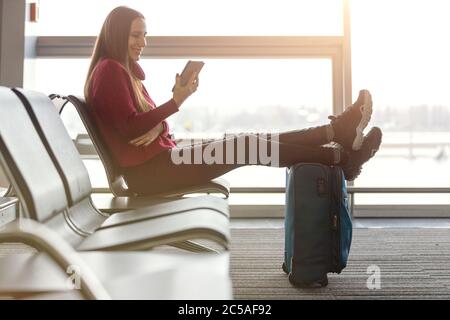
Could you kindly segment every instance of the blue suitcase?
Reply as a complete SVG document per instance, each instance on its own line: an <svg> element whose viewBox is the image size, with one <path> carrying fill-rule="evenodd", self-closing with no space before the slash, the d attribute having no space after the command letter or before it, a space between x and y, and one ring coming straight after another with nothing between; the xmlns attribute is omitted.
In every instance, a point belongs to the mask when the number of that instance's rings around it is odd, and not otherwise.
<svg viewBox="0 0 450 320"><path fill-rule="evenodd" d="M352 223L348 207L348 196L346 188L346 182L341 168L313 163L299 163L287 169L286 184L285 227L285 251L283 269L289 276L289 281L294 285L300 287L322 287L328 285L327 272L340 273L346 266L351 244L352 234Z"/></svg>

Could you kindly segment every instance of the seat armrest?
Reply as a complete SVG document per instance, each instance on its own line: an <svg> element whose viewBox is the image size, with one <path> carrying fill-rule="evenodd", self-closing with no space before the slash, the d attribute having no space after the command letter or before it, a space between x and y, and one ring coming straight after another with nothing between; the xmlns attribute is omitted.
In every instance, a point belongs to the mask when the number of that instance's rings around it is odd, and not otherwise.
<svg viewBox="0 0 450 320"><path fill-rule="evenodd" d="M18 198L14 197L0 197L0 227L10 222L15 220L18 216L19 208L19 203Z"/></svg>
<svg viewBox="0 0 450 320"><path fill-rule="evenodd" d="M65 272L69 266L77 266L81 271L81 289L84 295L89 299L110 299L109 295L95 275L81 258L77 252L58 235L53 231L44 225L32 220L22 218L5 225L0 230L0 243L7 242L18 242L26 244L35 248L40 251L46 252Z"/></svg>

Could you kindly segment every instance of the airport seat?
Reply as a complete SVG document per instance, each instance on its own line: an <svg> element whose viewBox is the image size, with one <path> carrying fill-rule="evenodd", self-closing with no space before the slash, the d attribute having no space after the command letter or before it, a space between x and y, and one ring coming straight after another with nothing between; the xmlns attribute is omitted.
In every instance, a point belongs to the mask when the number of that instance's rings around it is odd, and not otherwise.
<svg viewBox="0 0 450 320"><path fill-rule="evenodd" d="M116 169L118 168L94 122L88 106L85 102L84 98L71 95L62 98L68 100L63 104L62 109L68 101L75 107L84 125L104 167L111 192L115 197L110 203L108 211L139 208L139 207L177 197L181 197L188 194L207 193L221 194L227 199L229 195L229 185L227 181L223 179L214 179L206 183L186 188L176 189L169 192L159 193L152 195L140 195L129 189L122 174ZM53 94L50 98L62 97L57 95Z"/></svg>
<svg viewBox="0 0 450 320"><path fill-rule="evenodd" d="M34 126L58 170L63 181L68 199L69 206L76 202L79 195L75 190L82 186L82 189L91 189L89 178L87 171L79 157L61 120L49 99L43 94L36 92L17 89L13 89L23 103ZM176 201L169 199L164 199L164 201L153 200L152 208L150 216L149 206L141 206L131 214L123 215L116 214L105 223L104 228L114 225L122 225L134 221L145 220L151 217L173 214L177 214L191 210L206 209L204 208L212 209L211 214L221 213L228 217L228 205L226 201L213 196L201 196L201 197L181 199ZM190 250L210 250L207 247L196 244L190 240L189 245ZM131 208L126 208L129 212Z"/></svg>
<svg viewBox="0 0 450 320"><path fill-rule="evenodd" d="M229 254L225 253L219 255L203 254L194 255L181 252L150 251L142 252L77 252L52 230L33 220L21 219L6 225L0 232L0 244L6 242L23 243L35 249L37 252L9 254L0 258L0 299L116 299L199 300L232 299L232 292L228 266Z"/></svg>
<svg viewBox="0 0 450 320"><path fill-rule="evenodd" d="M19 198L26 216L43 223L57 232L77 250L81 251L102 250L134 250L147 249L162 245L169 245L192 251L218 251L192 241L198 239L209 240L227 250L229 239L229 215L227 202L217 197L207 196L175 200L133 210L117 213L110 216L97 210L93 205L90 198L92 191L87 171L50 100L44 94L0 87L0 140L1 154L0 161ZM30 118L32 108L38 108L36 114L43 117L45 125L37 131ZM33 101L32 106L27 99Z"/></svg>

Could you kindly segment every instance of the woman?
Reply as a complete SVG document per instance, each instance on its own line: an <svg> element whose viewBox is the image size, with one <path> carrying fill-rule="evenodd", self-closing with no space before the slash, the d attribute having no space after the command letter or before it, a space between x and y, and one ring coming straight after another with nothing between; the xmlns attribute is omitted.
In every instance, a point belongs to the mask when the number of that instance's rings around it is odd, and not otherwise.
<svg viewBox="0 0 450 320"><path fill-rule="evenodd" d="M180 149L171 137L166 119L171 115L179 111L184 101L197 90L199 83L198 75L194 74L185 86L180 85L180 75L176 75L172 99L157 108L142 82L146 77L137 62L143 49L146 45L146 27L144 15L128 7L117 7L107 16L96 43L85 86L85 96L101 132L125 178L130 189L139 194L150 194L203 183L241 166L253 164L268 165L252 147L251 142L257 141L260 148L265 145L270 147L271 156L277 159L276 166L284 167L300 162L316 162L328 165L337 165L342 167L347 180L353 180L358 176L363 164L370 159L379 148L381 141L381 130L374 127L365 138L362 134L370 119L372 111L372 102L369 91L361 91L358 100L343 113L337 117L331 117L331 124L309 129L282 133L275 135L242 134L183 147L181 151L184 162L180 160ZM198 151L203 152L214 150L214 159L223 158L215 163L205 161L199 164L191 159ZM323 146L331 142L339 143L340 148Z"/></svg>

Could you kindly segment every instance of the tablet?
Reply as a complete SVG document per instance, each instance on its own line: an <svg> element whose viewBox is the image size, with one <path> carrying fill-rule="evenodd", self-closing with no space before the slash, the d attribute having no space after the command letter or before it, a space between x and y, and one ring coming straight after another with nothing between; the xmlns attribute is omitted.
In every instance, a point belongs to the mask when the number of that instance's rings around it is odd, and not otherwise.
<svg viewBox="0 0 450 320"><path fill-rule="evenodd" d="M195 61L189 60L185 66L181 74L181 86L185 86L188 82L193 73L196 72L197 74L198 75L204 65L204 61ZM173 92L175 87L175 85L172 90Z"/></svg>

